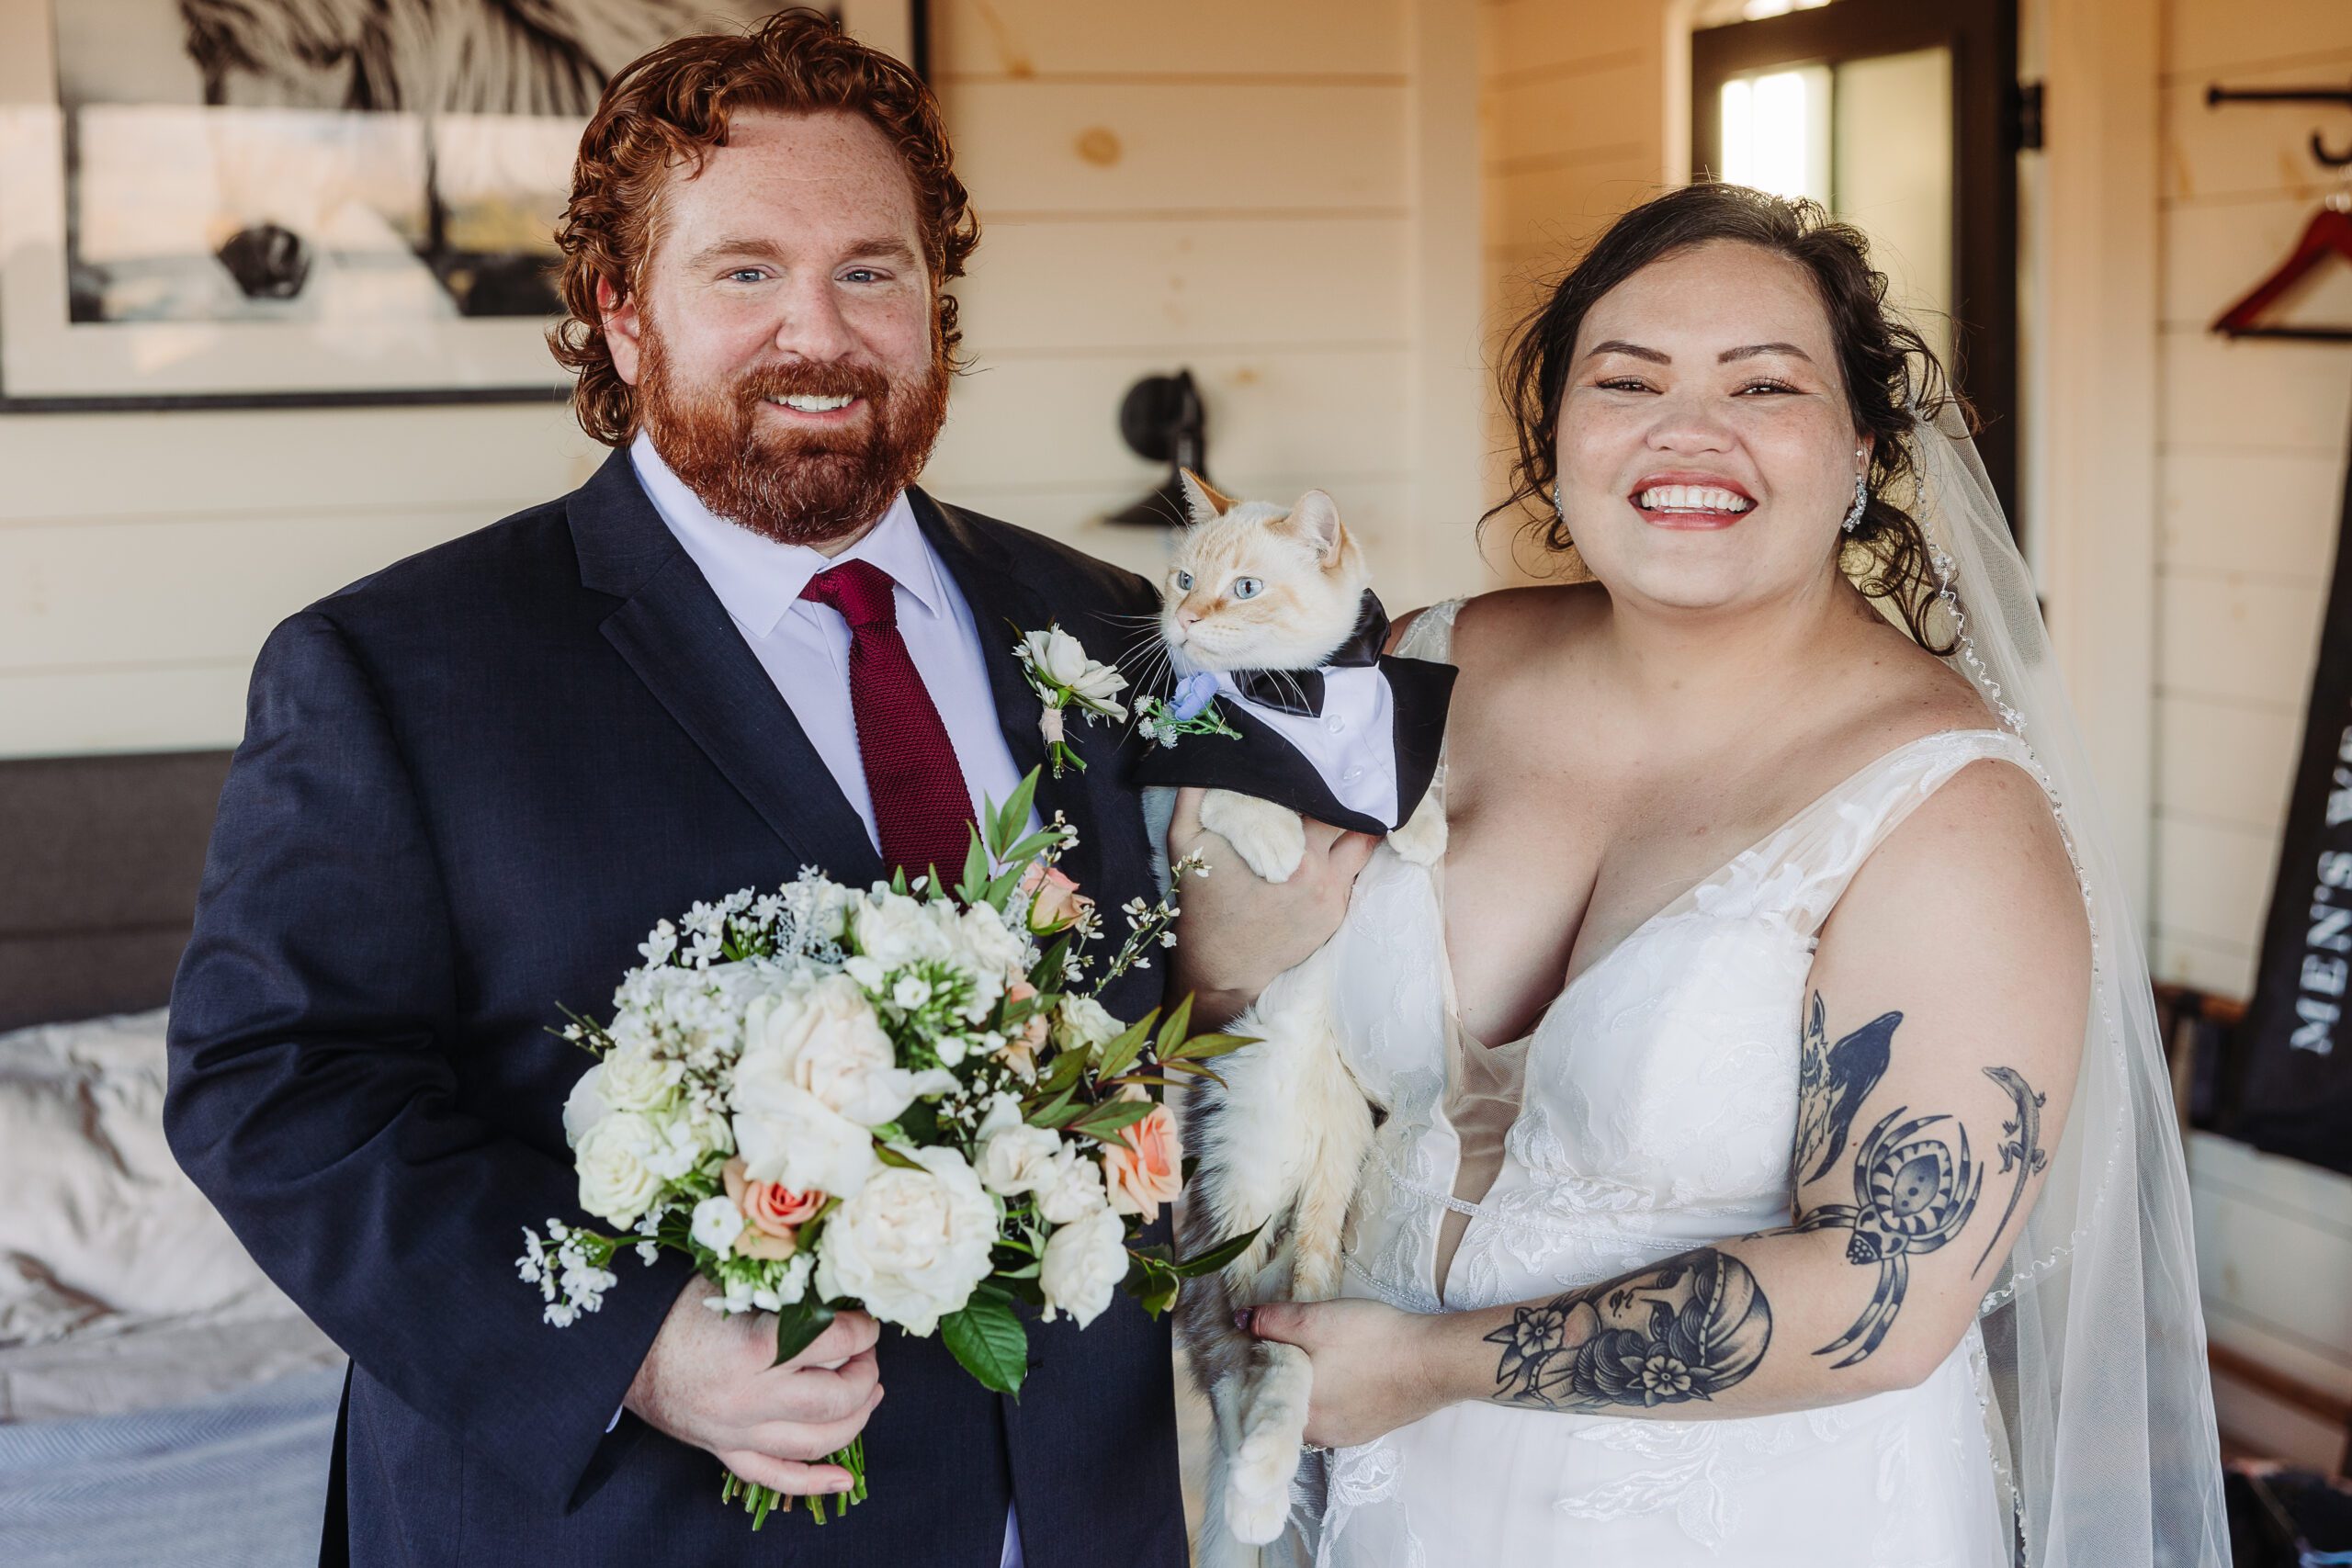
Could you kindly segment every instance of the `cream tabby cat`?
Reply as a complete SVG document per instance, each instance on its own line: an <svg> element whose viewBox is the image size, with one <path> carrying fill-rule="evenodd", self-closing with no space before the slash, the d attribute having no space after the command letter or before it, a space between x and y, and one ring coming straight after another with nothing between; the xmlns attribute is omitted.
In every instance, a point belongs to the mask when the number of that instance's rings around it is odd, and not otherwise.
<svg viewBox="0 0 2352 1568"><path fill-rule="evenodd" d="M1218 1275L1189 1282L1178 1312L1178 1332L1216 1420L1198 1562L1205 1568L1242 1568L1283 1531L1306 1417L1311 1371L1303 1351L1244 1336L1234 1326L1234 1308L1272 1300L1328 1299L1339 1287L1340 1231L1373 1127L1373 1109L1339 1055L1326 952L1317 953L1274 980L1229 1029L1259 1042L1217 1062L1220 1083L1204 1082L1185 1095L1186 1144L1200 1156L1182 1223L1185 1254L1263 1224L1256 1243ZM1160 633L1177 672L1310 670L1329 659L1354 630L1371 574L1329 494L1311 490L1290 508L1227 499L1187 473L1184 486L1194 521L1177 547L1165 586ZM1305 834L1298 812L1245 795L1211 788L1202 799L1202 825L1227 840L1257 875L1285 881L1301 862ZM1389 843L1410 859L1432 861L1443 847L1444 823L1432 794Z"/></svg>

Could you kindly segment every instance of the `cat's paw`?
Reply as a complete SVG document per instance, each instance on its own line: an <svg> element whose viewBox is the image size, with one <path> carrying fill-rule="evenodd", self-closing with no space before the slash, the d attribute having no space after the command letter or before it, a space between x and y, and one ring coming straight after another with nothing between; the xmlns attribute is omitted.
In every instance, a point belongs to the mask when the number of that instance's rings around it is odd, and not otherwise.
<svg viewBox="0 0 2352 1568"><path fill-rule="evenodd" d="M1201 807L1201 824L1227 840L1256 875L1268 882L1284 883L1296 872L1305 853L1304 819L1295 811L1237 792L1212 789L1204 793Z"/></svg>
<svg viewBox="0 0 2352 1568"><path fill-rule="evenodd" d="M1306 1353L1292 1346L1269 1346L1271 1364L1250 1378L1241 1421L1241 1441L1230 1459L1225 1500L1227 1523L1238 1540L1260 1545L1279 1538L1291 1507L1291 1484L1300 1460L1313 1376Z"/></svg>
<svg viewBox="0 0 2352 1568"><path fill-rule="evenodd" d="M1434 789L1427 792L1408 820L1387 835L1387 843L1400 858L1416 864L1433 865L1442 857L1448 842L1448 825L1439 795Z"/></svg>

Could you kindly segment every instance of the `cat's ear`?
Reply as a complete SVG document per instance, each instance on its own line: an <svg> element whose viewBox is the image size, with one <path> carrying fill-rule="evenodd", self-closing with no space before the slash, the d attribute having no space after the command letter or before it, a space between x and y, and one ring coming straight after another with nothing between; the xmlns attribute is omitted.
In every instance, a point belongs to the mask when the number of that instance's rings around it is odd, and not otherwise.
<svg viewBox="0 0 2352 1568"><path fill-rule="evenodd" d="M1179 468L1181 484L1192 519L1194 523L1204 523L1223 515L1236 503L1233 499L1223 494L1189 468Z"/></svg>
<svg viewBox="0 0 2352 1568"><path fill-rule="evenodd" d="M1335 501L1326 492L1317 488L1305 493L1292 509L1283 525L1316 549L1319 565L1329 568L1337 561L1345 536Z"/></svg>

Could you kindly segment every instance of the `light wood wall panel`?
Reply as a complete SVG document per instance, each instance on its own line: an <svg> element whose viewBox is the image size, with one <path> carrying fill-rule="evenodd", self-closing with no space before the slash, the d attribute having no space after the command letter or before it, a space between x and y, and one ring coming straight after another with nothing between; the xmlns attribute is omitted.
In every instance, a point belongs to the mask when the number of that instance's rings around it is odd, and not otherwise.
<svg viewBox="0 0 2352 1568"><path fill-rule="evenodd" d="M1403 76L1408 69L1407 15L1403 0L1363 0L1356 5L1269 3L1264 0L1186 0L1177 6L1104 3L1101 0L931 0L933 75L949 86L969 78L1037 79L1066 75L1111 75L1163 79L1170 76L1265 77Z"/></svg>

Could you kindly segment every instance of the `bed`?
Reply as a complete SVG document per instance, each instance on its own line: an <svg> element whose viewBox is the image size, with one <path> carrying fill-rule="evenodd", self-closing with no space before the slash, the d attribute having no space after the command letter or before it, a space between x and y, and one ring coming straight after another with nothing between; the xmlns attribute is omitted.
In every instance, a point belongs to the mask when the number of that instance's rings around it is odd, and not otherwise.
<svg viewBox="0 0 2352 1568"><path fill-rule="evenodd" d="M186 940L226 752L0 761L0 1560L14 1568L267 1568L316 1562L343 1358L266 1280L173 1161L162 1134L164 1012L173 970Z"/></svg>

